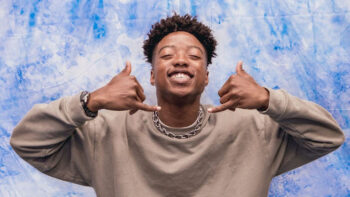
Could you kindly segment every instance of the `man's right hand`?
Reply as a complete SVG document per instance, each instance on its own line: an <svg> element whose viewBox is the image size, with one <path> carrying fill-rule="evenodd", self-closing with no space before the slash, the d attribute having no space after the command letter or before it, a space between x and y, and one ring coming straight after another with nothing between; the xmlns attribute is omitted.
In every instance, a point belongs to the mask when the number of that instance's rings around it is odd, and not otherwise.
<svg viewBox="0 0 350 197"><path fill-rule="evenodd" d="M135 76L130 75L131 71L131 63L127 61L125 68L117 75L106 85L95 91L91 93L87 106L91 111L96 112L100 109L104 109L120 111L125 110L131 110L129 114L134 114L137 110L154 111L159 111L161 107L157 106L151 106L144 103L143 102L145 99L144 91Z"/></svg>

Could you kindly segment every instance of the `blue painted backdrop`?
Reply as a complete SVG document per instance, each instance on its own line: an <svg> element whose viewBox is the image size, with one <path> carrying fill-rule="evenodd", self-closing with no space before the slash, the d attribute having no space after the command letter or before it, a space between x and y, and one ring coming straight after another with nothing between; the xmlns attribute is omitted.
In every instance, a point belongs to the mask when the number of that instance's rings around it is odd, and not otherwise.
<svg viewBox="0 0 350 197"><path fill-rule="evenodd" d="M10 147L9 140L12 130L24 115L34 104L52 101L60 97L74 94L85 89L91 91L103 85L123 68L126 60L132 61L133 73L143 86L148 96L146 102L155 105L155 90L149 83L150 66L145 63L141 47L146 34L151 24L175 11L181 14L189 13L198 16L199 20L210 26L218 40L218 56L210 67L210 83L205 91L203 98L204 103L218 104L217 92L228 76L234 73L236 62L242 59L245 63L244 68L262 85L274 88L282 88L297 96L313 101L323 106L331 112L344 130L348 138L350 133L350 0L270 0L266 1L252 0L219 1L205 0L149 0L145 1L125 0L68 0L54 1L0 0L0 192L0 196L95 196L94 191L90 188L68 183L43 175L18 157ZM271 184L269 196L350 196L350 144L347 138L346 143L336 151L310 164L275 178Z"/></svg>

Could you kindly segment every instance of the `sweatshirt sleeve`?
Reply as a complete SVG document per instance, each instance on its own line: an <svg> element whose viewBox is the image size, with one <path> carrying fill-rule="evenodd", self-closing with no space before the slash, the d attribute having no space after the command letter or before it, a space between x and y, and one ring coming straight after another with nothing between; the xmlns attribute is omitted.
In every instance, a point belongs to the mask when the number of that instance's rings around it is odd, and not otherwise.
<svg viewBox="0 0 350 197"><path fill-rule="evenodd" d="M345 138L343 133L337 123L329 113L322 107L312 102L300 99L287 93L285 90L275 90L269 89L270 95L269 108L262 113L269 116L265 116L265 137L267 148L267 154L272 161L273 177L312 161L335 150L344 142Z"/></svg>
<svg viewBox="0 0 350 197"><path fill-rule="evenodd" d="M10 139L10 143L14 150L20 157L42 172L46 174L63 180L72 182L83 185L91 185L91 177L92 167L94 139L94 127L93 122L90 117L86 116L80 103L80 94L70 97L66 97L52 102L48 104L37 104L30 110L15 128Z"/></svg>

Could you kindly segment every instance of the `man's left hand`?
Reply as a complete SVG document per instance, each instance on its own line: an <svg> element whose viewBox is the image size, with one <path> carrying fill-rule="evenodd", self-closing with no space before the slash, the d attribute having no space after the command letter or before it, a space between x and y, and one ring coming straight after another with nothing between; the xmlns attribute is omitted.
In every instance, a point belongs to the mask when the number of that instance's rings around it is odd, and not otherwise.
<svg viewBox="0 0 350 197"><path fill-rule="evenodd" d="M208 109L208 111L213 113L223 111L228 109L233 111L237 108L250 109L266 110L268 108L269 98L269 91L265 88L256 83L253 77L244 71L242 67L243 61L238 61L236 68L236 74L231 75L229 78L218 92L220 97L220 101L221 105L214 107Z"/></svg>

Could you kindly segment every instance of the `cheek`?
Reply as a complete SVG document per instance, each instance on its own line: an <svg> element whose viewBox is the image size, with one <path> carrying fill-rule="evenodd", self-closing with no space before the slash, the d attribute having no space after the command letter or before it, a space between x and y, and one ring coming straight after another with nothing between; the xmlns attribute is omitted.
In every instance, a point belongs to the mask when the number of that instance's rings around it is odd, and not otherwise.
<svg viewBox="0 0 350 197"><path fill-rule="evenodd" d="M163 70L158 64L157 67L158 65L157 69L154 69L153 72L153 80L156 81L163 81L166 76L166 72L164 68Z"/></svg>
<svg viewBox="0 0 350 197"><path fill-rule="evenodd" d="M208 83L208 79L209 81L208 76L208 70L205 68L203 68L203 64L199 72L197 73L201 75L201 81L204 81L205 85L205 87Z"/></svg>
<svg viewBox="0 0 350 197"><path fill-rule="evenodd" d="M157 66L153 68L156 68L154 70L156 75L160 75L165 73L166 71L166 64L165 64L161 62L160 62L156 65L154 66Z"/></svg>
<svg viewBox="0 0 350 197"><path fill-rule="evenodd" d="M205 65L202 63L201 63L197 65L197 72L204 75L207 75L208 69L207 71L206 65Z"/></svg>

